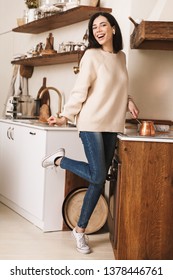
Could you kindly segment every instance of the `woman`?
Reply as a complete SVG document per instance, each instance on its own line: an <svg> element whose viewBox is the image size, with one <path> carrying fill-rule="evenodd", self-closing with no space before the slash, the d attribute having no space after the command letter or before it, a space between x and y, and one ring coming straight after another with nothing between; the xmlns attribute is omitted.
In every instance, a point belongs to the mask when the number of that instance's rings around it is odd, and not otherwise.
<svg viewBox="0 0 173 280"><path fill-rule="evenodd" d="M73 237L75 238L78 251L85 254L92 252L85 238L85 229L102 192L108 171L112 161L116 144L117 133L124 131L125 118L127 107L135 119L139 112L131 97L128 97L128 76L126 66L125 55L122 51L122 38L120 29L118 24L114 17L108 13L99 12L93 15L89 22L89 45L82 58L80 64L80 71L68 102L66 104L63 111L58 118L51 116L48 120L49 125L65 125L68 121L72 121L76 120L78 131L83 144L86 157L88 162L82 162L66 158L64 149L60 149L54 154L43 159L42 166L45 167L59 166L74 173L88 181L89 185L86 193L78 222L72 233Z"/></svg>

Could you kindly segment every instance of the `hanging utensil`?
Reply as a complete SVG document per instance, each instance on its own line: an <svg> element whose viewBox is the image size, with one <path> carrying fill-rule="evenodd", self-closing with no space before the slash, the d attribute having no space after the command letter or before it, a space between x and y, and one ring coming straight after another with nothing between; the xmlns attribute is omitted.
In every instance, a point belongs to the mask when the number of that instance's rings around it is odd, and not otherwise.
<svg viewBox="0 0 173 280"><path fill-rule="evenodd" d="M18 101L18 107L19 113L21 118L32 118L34 117L35 105L34 98L30 95L29 94L29 88L28 83L29 77L30 79L32 75L34 70L34 67L30 66L20 65L20 98Z"/></svg>
<svg viewBox="0 0 173 280"><path fill-rule="evenodd" d="M141 121L140 122L138 118L135 118L135 119L141 126L142 122Z"/></svg>
<svg viewBox="0 0 173 280"><path fill-rule="evenodd" d="M78 74L80 70L79 68L80 58L80 53L78 51L78 65L73 67L73 70L75 74Z"/></svg>
<svg viewBox="0 0 173 280"><path fill-rule="evenodd" d="M88 29L87 29L83 37L83 40L85 44L87 43L88 39Z"/></svg>
<svg viewBox="0 0 173 280"><path fill-rule="evenodd" d="M142 124L140 120L137 118L132 117L141 125ZM133 116L132 112L129 113Z"/></svg>

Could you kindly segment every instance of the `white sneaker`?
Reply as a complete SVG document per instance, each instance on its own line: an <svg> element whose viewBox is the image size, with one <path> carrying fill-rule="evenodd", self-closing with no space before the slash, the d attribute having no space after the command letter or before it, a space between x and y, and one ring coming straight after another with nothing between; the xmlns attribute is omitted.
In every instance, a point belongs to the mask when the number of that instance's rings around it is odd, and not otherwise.
<svg viewBox="0 0 173 280"><path fill-rule="evenodd" d="M55 159L58 157L63 157L65 154L65 150L63 148L59 148L61 149L57 150L57 152L55 152L55 153L45 157L42 161L42 167L46 168L50 167L51 168L56 166L55 163Z"/></svg>
<svg viewBox="0 0 173 280"><path fill-rule="evenodd" d="M76 242L76 247L79 252L85 254L91 253L91 250L87 243L86 237L85 233L77 233L75 227L72 232L72 236L75 238Z"/></svg>

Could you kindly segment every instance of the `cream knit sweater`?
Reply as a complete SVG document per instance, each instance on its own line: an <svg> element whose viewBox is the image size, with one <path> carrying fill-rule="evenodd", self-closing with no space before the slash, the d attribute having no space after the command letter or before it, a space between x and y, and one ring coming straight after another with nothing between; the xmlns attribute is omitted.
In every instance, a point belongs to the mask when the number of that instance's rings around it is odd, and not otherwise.
<svg viewBox="0 0 173 280"><path fill-rule="evenodd" d="M128 93L127 95L128 85L128 76L126 66L125 54L121 51L116 54L103 51L102 49L88 49L82 58L80 64L80 70L74 87L61 115L66 117L74 123L75 117L78 130L80 131L103 132L123 132L124 128L127 105Z"/></svg>

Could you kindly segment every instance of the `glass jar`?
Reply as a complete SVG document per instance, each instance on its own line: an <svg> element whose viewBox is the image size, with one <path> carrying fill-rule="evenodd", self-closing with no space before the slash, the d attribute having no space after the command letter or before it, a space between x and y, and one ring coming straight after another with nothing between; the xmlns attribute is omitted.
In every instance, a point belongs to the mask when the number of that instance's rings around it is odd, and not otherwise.
<svg viewBox="0 0 173 280"><path fill-rule="evenodd" d="M80 0L66 0L66 8L67 10L78 6L80 5Z"/></svg>
<svg viewBox="0 0 173 280"><path fill-rule="evenodd" d="M50 16L59 12L62 12L63 10L63 5L61 5L55 0L40 0L39 7L39 11L41 15L41 17L43 17Z"/></svg>
<svg viewBox="0 0 173 280"><path fill-rule="evenodd" d="M48 5L48 6L58 4L56 3L61 1L53 0L40 0L39 2L39 6Z"/></svg>

